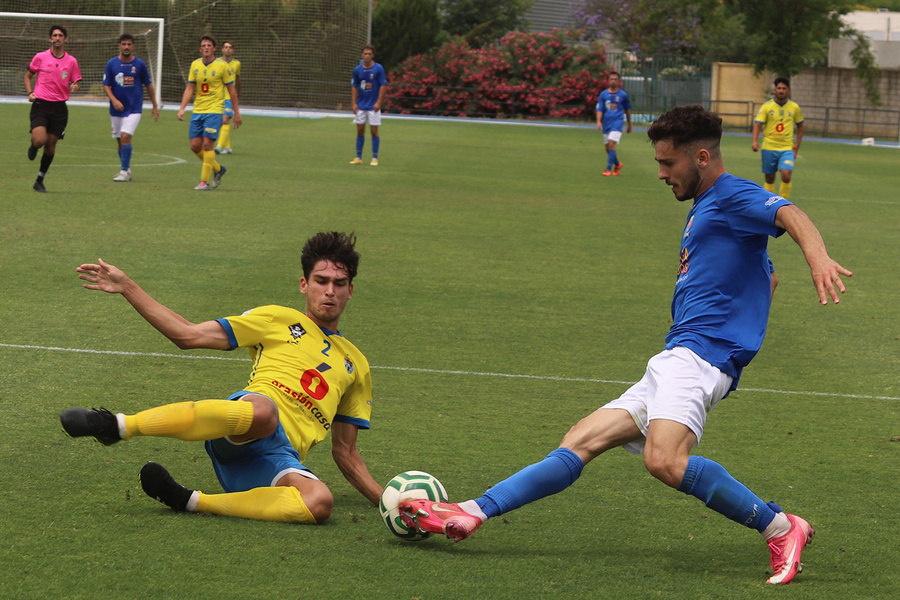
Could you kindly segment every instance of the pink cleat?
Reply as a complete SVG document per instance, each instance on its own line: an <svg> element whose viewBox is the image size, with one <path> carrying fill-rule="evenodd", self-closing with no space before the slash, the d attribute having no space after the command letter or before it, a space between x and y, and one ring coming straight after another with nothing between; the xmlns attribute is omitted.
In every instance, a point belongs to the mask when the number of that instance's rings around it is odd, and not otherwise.
<svg viewBox="0 0 900 600"><path fill-rule="evenodd" d="M399 512L402 520L406 526L423 532L442 533L452 540L459 541L468 537L478 529L484 521L479 517L472 515L461 509L459 505L454 503L434 502L427 500L408 500L399 502Z"/></svg>
<svg viewBox="0 0 900 600"><path fill-rule="evenodd" d="M803 519L794 515L786 514L792 526L787 534L770 539L768 543L771 554L770 562L773 574L766 582L772 584L789 584L798 573L802 571L801 554L805 546L811 543L814 532L813 528Z"/></svg>

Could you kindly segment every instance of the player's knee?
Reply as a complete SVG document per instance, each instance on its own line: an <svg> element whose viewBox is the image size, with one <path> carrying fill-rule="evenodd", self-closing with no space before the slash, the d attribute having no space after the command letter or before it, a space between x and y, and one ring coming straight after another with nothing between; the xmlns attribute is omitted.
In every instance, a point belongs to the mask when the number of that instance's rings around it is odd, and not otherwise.
<svg viewBox="0 0 900 600"><path fill-rule="evenodd" d="M278 409L272 400L264 396L258 395L253 395L242 400L251 402L254 408L253 419L250 429L246 434L257 439L269 436L276 430L279 422L279 414Z"/></svg>
<svg viewBox="0 0 900 600"><path fill-rule="evenodd" d="M332 512L334 503L333 493L323 484L303 492L303 500L315 520L315 524L322 524L329 518Z"/></svg>
<svg viewBox="0 0 900 600"><path fill-rule="evenodd" d="M674 456L667 453L655 451L647 446L643 455L645 467L651 475L669 486L677 489L683 479L686 468L686 460L679 456Z"/></svg>

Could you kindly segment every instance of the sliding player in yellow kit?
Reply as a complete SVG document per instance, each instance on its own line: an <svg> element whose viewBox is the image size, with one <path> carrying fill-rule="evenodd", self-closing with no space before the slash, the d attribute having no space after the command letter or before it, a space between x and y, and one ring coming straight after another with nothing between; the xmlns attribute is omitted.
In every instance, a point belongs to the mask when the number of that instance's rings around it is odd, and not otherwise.
<svg viewBox="0 0 900 600"><path fill-rule="evenodd" d="M338 321L351 295L359 259L353 234L320 233L307 240L301 256L303 271L299 289L306 297L306 312L280 306L262 306L238 315L194 324L152 298L122 271L107 263L83 264L77 268L85 288L120 294L153 326L181 349L200 348L227 350L248 348L253 365L249 384L229 398L167 404L131 415L112 413L104 409L69 408L59 416L65 431L72 437L92 436L107 445L141 436L169 437L189 441L203 441L225 494L207 494L179 485L162 465L149 461L140 472L143 491L177 511L193 511L281 522L322 523L331 515L334 499L330 489L302 464L308 450L332 432L332 457L346 479L375 505L384 489L374 480L356 447L358 429L368 429L372 406L371 373L365 356L338 332Z"/></svg>

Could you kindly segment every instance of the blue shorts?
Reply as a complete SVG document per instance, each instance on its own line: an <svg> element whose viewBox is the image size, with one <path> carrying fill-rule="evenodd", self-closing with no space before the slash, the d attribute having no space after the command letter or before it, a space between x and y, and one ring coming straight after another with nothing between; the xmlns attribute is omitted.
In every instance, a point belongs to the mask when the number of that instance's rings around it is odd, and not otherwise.
<svg viewBox="0 0 900 600"><path fill-rule="evenodd" d="M272 487L286 474L293 472L315 479L310 469L302 465L299 454L291 445L280 422L275 431L268 437L244 444L235 444L224 438L206 441L205 446L210 457L219 482L225 492L238 492L260 487ZM231 396L228 400L236 400L250 392L242 391Z"/></svg>
<svg viewBox="0 0 900 600"><path fill-rule="evenodd" d="M223 122L223 115L218 113L204 113L202 114L194 114L191 119L189 129L189 139L202 138L218 139Z"/></svg>
<svg viewBox="0 0 900 600"><path fill-rule="evenodd" d="M226 99L224 106L224 116L231 118L234 116L233 104L230 99Z"/></svg>
<svg viewBox="0 0 900 600"><path fill-rule="evenodd" d="M762 172L769 175L774 174L778 171L784 170L793 171L795 158L793 150L776 151L770 150L761 150L762 158Z"/></svg>

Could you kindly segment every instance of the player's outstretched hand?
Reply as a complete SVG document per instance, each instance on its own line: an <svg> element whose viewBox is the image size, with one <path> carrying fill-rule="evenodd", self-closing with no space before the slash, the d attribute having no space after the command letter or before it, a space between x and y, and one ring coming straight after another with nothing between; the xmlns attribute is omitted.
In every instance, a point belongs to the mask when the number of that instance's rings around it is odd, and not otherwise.
<svg viewBox="0 0 900 600"><path fill-rule="evenodd" d="M811 269L813 281L816 288L820 303L824 305L828 304L829 295L835 304L840 303L840 297L838 290L842 294L846 292L846 288L840 276L852 277L853 273L829 257L822 265L811 266Z"/></svg>
<svg viewBox="0 0 900 600"><path fill-rule="evenodd" d="M130 280L126 274L115 266L98 259L99 264L83 264L76 268L80 279L88 282L83 285L84 288L92 290L100 290L109 293L122 293Z"/></svg>

